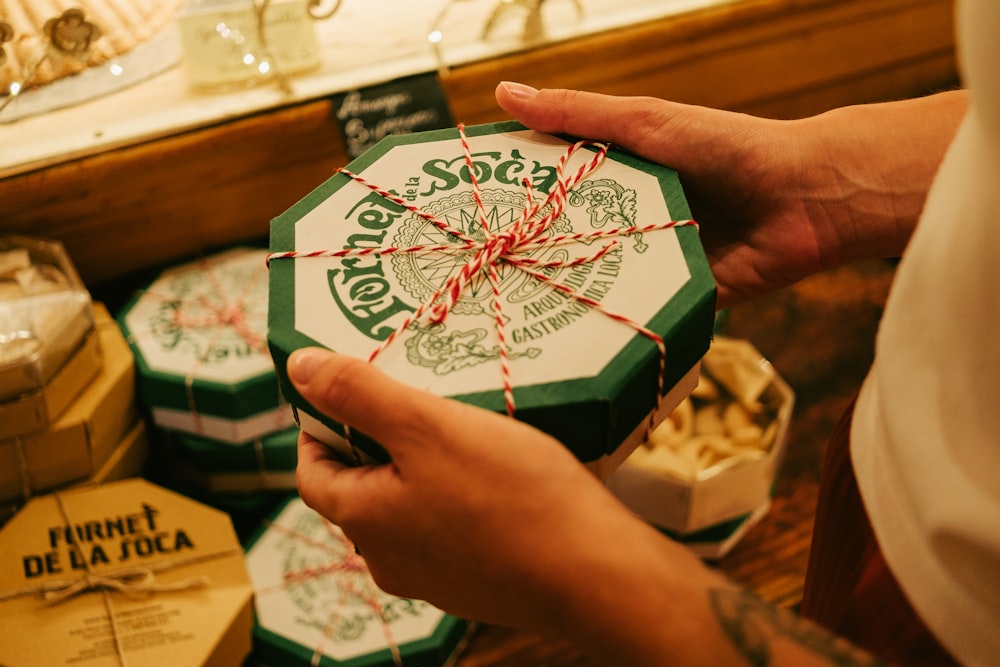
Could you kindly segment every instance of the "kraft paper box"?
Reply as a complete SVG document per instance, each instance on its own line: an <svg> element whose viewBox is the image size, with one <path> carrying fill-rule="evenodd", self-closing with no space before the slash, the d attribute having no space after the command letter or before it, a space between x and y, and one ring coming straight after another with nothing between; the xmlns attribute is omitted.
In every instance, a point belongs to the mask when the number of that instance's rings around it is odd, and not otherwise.
<svg viewBox="0 0 1000 667"><path fill-rule="evenodd" d="M138 416L135 398L135 369L132 355L118 327L102 304L95 304L95 348L100 350L100 366L97 374L52 424L46 428L12 438L0 439L0 501L25 497L92 475L103 466Z"/></svg>
<svg viewBox="0 0 1000 667"><path fill-rule="evenodd" d="M266 250L249 248L233 248L206 258L169 268L129 302L117 317L135 356L141 396L150 409L153 422L165 429L180 431L227 442L240 443L290 427L294 422L291 409L280 396L277 378L266 343L267 291Z"/></svg>
<svg viewBox="0 0 1000 667"><path fill-rule="evenodd" d="M230 667L240 664L251 649L252 591L239 544L228 516L141 479L131 479L32 499L0 532L0 615L4 619L0 635L0 662L7 667L78 664L94 667L185 665Z"/></svg>
<svg viewBox="0 0 1000 667"><path fill-rule="evenodd" d="M794 404L794 393L755 348L746 341L717 337L703 361L703 382L713 387L716 394L702 393L700 388L651 434L649 441L635 451L607 480L608 487L622 502L647 521L678 536L686 536L755 512L770 500L776 475L785 451L787 431ZM739 398L731 392L737 386L745 388ZM744 419L748 413L752 418L748 424Z"/></svg>
<svg viewBox="0 0 1000 667"><path fill-rule="evenodd" d="M235 2L231 0L194 0L187 4L178 17L185 68L190 84L197 88L208 88L265 78L279 71L283 74L294 74L320 67L321 57L315 34L309 0L271 0L259 19L252 2Z"/></svg>
<svg viewBox="0 0 1000 667"><path fill-rule="evenodd" d="M92 328L91 299L61 243L26 236L8 235L0 237L0 402L11 401L22 395L40 390L47 385L77 350Z"/></svg>
<svg viewBox="0 0 1000 667"><path fill-rule="evenodd" d="M165 434L165 439L170 455L173 471L179 477L213 493L243 493L274 490L292 491L296 489L296 475L298 428L292 427L239 445L225 443L177 432Z"/></svg>
<svg viewBox="0 0 1000 667"><path fill-rule="evenodd" d="M82 488L130 478L142 476L150 452L147 428L143 420L137 418L114 448L110 456L99 469L87 478L67 484L58 490ZM0 527L23 506L22 498L11 501L0 501Z"/></svg>
<svg viewBox="0 0 1000 667"><path fill-rule="evenodd" d="M324 667L394 667L393 650L397 651L403 665L444 666L460 646L469 624L424 602L391 596L376 588L363 561L340 530L309 508L296 496L284 503L247 546L247 566L255 589L254 657L265 665L318 665Z"/></svg>
<svg viewBox="0 0 1000 667"><path fill-rule="evenodd" d="M291 351L314 344L368 360L408 384L502 413L509 413L504 388L503 356L508 357L515 417L553 435L600 473L615 466L642 439L650 419L665 415L693 386L712 333L715 285L693 224L672 226L691 217L675 172L612 150L605 161L576 183L569 180L599 155L591 146L573 150L568 140L524 129L515 122L465 128L478 186L473 186L458 129L387 137L347 167L372 187L339 172L271 223L269 342L285 395L295 406L302 429L333 447L345 429L308 405L287 381L284 367ZM430 316L449 280L464 274L470 277L443 318ZM386 455L376 443L351 429L351 444L367 458L384 462ZM501 314L496 313L488 263L469 264L488 248L494 250ZM663 338L665 356L650 338L636 331L636 324ZM657 401L661 359L664 400ZM511 241L515 232L532 238ZM530 193L521 181L530 178Z"/></svg>
<svg viewBox="0 0 1000 667"><path fill-rule="evenodd" d="M9 401L0 403L0 441L27 435L49 427L56 422L100 372L103 363L99 335L91 324L90 329L83 341L52 377L43 387L21 395Z"/></svg>

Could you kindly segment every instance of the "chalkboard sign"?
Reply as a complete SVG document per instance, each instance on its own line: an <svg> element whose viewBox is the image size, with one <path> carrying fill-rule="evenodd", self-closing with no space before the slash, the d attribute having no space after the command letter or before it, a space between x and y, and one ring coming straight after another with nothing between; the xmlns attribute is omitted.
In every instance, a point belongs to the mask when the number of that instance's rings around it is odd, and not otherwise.
<svg viewBox="0 0 1000 667"><path fill-rule="evenodd" d="M379 140L388 135L447 128L454 125L444 92L435 73L424 73L364 88L336 94L331 97L334 112L342 133L348 155L352 158L359 156Z"/></svg>

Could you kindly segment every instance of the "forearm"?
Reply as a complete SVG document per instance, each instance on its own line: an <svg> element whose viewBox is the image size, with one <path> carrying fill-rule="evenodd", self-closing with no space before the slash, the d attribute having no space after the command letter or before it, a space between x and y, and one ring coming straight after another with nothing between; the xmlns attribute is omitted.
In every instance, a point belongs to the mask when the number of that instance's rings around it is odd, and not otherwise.
<svg viewBox="0 0 1000 667"><path fill-rule="evenodd" d="M565 615L556 631L600 661L610 665L676 666L757 665L806 667L832 665L877 665L878 661L792 613L768 604L708 568L681 546L667 540L650 528L647 533L637 529L627 541L608 551L597 546L597 554L589 554L579 560L595 566L593 570L570 574L587 577L587 586L576 586L560 600Z"/></svg>
<svg viewBox="0 0 1000 667"><path fill-rule="evenodd" d="M900 256L916 225L935 174L968 106L967 91L957 90L910 100L841 108L794 122L803 146L802 187L803 204L820 232L831 236L820 246L836 250L824 258L823 264L831 266L862 258Z"/></svg>

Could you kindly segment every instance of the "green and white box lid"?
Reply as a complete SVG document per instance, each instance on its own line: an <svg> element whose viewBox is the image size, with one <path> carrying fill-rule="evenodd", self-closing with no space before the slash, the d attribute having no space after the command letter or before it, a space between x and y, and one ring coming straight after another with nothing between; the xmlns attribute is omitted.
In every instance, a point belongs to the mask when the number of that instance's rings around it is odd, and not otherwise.
<svg viewBox="0 0 1000 667"><path fill-rule="evenodd" d="M150 410L154 422L165 429L181 431L224 442L241 443L293 426L294 418L290 407L282 398L266 341L268 285L265 249L237 247L167 269L130 300L117 317L136 359L141 393Z"/></svg>
<svg viewBox="0 0 1000 667"><path fill-rule="evenodd" d="M285 502L251 539L246 549L246 563L255 593L254 657L266 665L318 665L324 667L391 667L396 664L437 666L446 665L462 644L471 626L464 620L448 614L426 602L393 596L379 589L372 580L366 566L342 531L294 496Z"/></svg>
<svg viewBox="0 0 1000 667"><path fill-rule="evenodd" d="M528 130L516 123L508 122L387 137L271 222L269 342L285 395L295 408L302 428L333 447L344 447L343 428L308 404L287 381L286 360L294 349L316 345L369 360L398 379L433 392L513 416L552 434L585 462L604 460L630 439L634 448L652 414L667 415L662 397L681 385L690 390L713 331L715 285L676 173L615 150ZM349 450L376 461L387 459L379 445L352 429Z"/></svg>

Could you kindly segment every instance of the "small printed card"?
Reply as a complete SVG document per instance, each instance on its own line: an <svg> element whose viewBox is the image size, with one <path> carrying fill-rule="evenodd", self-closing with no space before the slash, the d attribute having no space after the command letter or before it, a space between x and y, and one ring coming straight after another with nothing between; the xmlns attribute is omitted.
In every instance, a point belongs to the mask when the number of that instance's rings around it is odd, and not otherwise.
<svg viewBox="0 0 1000 667"><path fill-rule="evenodd" d="M384 137L391 135L406 134L449 127L453 124L446 96L435 73L424 73L364 88L336 94L331 98L348 154L352 158L358 157Z"/></svg>
<svg viewBox="0 0 1000 667"><path fill-rule="evenodd" d="M132 299L117 318L136 356L142 394L151 409L153 420L163 428L182 431L226 442L241 443L287 428L294 423L290 407L281 399L274 367L266 343L266 322L268 302L266 252L260 249L234 248L200 260L183 264L166 271Z"/></svg>

